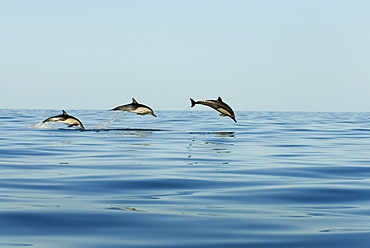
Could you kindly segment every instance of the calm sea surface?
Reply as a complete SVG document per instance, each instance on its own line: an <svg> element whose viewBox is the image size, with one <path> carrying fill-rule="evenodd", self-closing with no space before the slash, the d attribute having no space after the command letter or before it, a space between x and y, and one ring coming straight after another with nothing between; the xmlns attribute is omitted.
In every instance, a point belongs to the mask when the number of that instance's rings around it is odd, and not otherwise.
<svg viewBox="0 0 370 248"><path fill-rule="evenodd" d="M83 131L60 124L35 127L35 125L48 117L61 114L61 110L7 110L0 110L0 247L87 247L214 247L291 248L314 247L327 248L370 247L370 113L255 112L235 112L239 123L234 123L229 117L219 117L216 111L156 111L157 117L123 113L119 116L114 112L99 110L66 110L70 114L81 120L87 129Z"/></svg>

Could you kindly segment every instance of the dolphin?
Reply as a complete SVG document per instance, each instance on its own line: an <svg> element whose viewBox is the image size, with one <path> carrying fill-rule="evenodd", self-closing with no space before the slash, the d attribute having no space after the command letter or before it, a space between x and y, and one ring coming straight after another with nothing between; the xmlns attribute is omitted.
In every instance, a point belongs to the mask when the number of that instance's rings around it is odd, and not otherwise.
<svg viewBox="0 0 370 248"><path fill-rule="evenodd" d="M153 117L157 117L151 108L145 105L138 103L133 97L132 99L132 103L124 105L118 106L111 110L129 111L128 112L136 113L140 115L144 115L149 114L155 116Z"/></svg>
<svg viewBox="0 0 370 248"><path fill-rule="evenodd" d="M67 114L64 110L61 111L64 112L60 115L55 116L47 118L47 119L43 121L43 123L48 122L57 122L65 124L67 124L69 128L70 127L76 126L81 128L84 129L84 127L82 123L76 118Z"/></svg>
<svg viewBox="0 0 370 248"><path fill-rule="evenodd" d="M197 104L200 104L208 106L216 110L221 113L220 116L227 116L234 120L236 123L235 115L233 111L229 105L222 101L221 97L217 97L219 98L216 100L210 100L194 101L191 97L190 99L191 103L191 107L193 107Z"/></svg>

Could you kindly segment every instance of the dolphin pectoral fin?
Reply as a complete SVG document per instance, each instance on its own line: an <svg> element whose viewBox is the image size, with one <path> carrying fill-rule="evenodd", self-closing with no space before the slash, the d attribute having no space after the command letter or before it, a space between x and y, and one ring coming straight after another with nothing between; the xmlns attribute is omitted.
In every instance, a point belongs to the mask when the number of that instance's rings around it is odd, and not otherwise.
<svg viewBox="0 0 370 248"><path fill-rule="evenodd" d="M218 114L221 116L228 116L226 114L220 113L222 114Z"/></svg>
<svg viewBox="0 0 370 248"><path fill-rule="evenodd" d="M190 99L191 103L191 107L194 107L196 103L191 97Z"/></svg>

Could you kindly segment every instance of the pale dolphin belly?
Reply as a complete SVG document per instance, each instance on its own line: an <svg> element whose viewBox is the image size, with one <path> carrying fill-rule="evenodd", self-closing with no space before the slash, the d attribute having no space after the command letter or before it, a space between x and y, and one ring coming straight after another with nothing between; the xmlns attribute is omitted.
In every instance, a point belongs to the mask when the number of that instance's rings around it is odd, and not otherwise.
<svg viewBox="0 0 370 248"><path fill-rule="evenodd" d="M137 109L130 111L138 114L146 114L151 112L152 111L147 108L143 107L140 107L136 108Z"/></svg>

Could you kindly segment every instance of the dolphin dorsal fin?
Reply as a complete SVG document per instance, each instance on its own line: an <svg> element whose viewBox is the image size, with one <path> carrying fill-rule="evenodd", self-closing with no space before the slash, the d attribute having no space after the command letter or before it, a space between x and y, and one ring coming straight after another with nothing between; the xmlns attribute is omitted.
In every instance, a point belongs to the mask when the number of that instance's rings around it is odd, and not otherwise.
<svg viewBox="0 0 370 248"><path fill-rule="evenodd" d="M217 100L217 101L222 102L223 102L220 96L219 96Z"/></svg>
<svg viewBox="0 0 370 248"><path fill-rule="evenodd" d="M62 110L63 114L64 115L68 115L65 110Z"/></svg>
<svg viewBox="0 0 370 248"><path fill-rule="evenodd" d="M133 97L132 100L132 104L137 104L138 103Z"/></svg>

